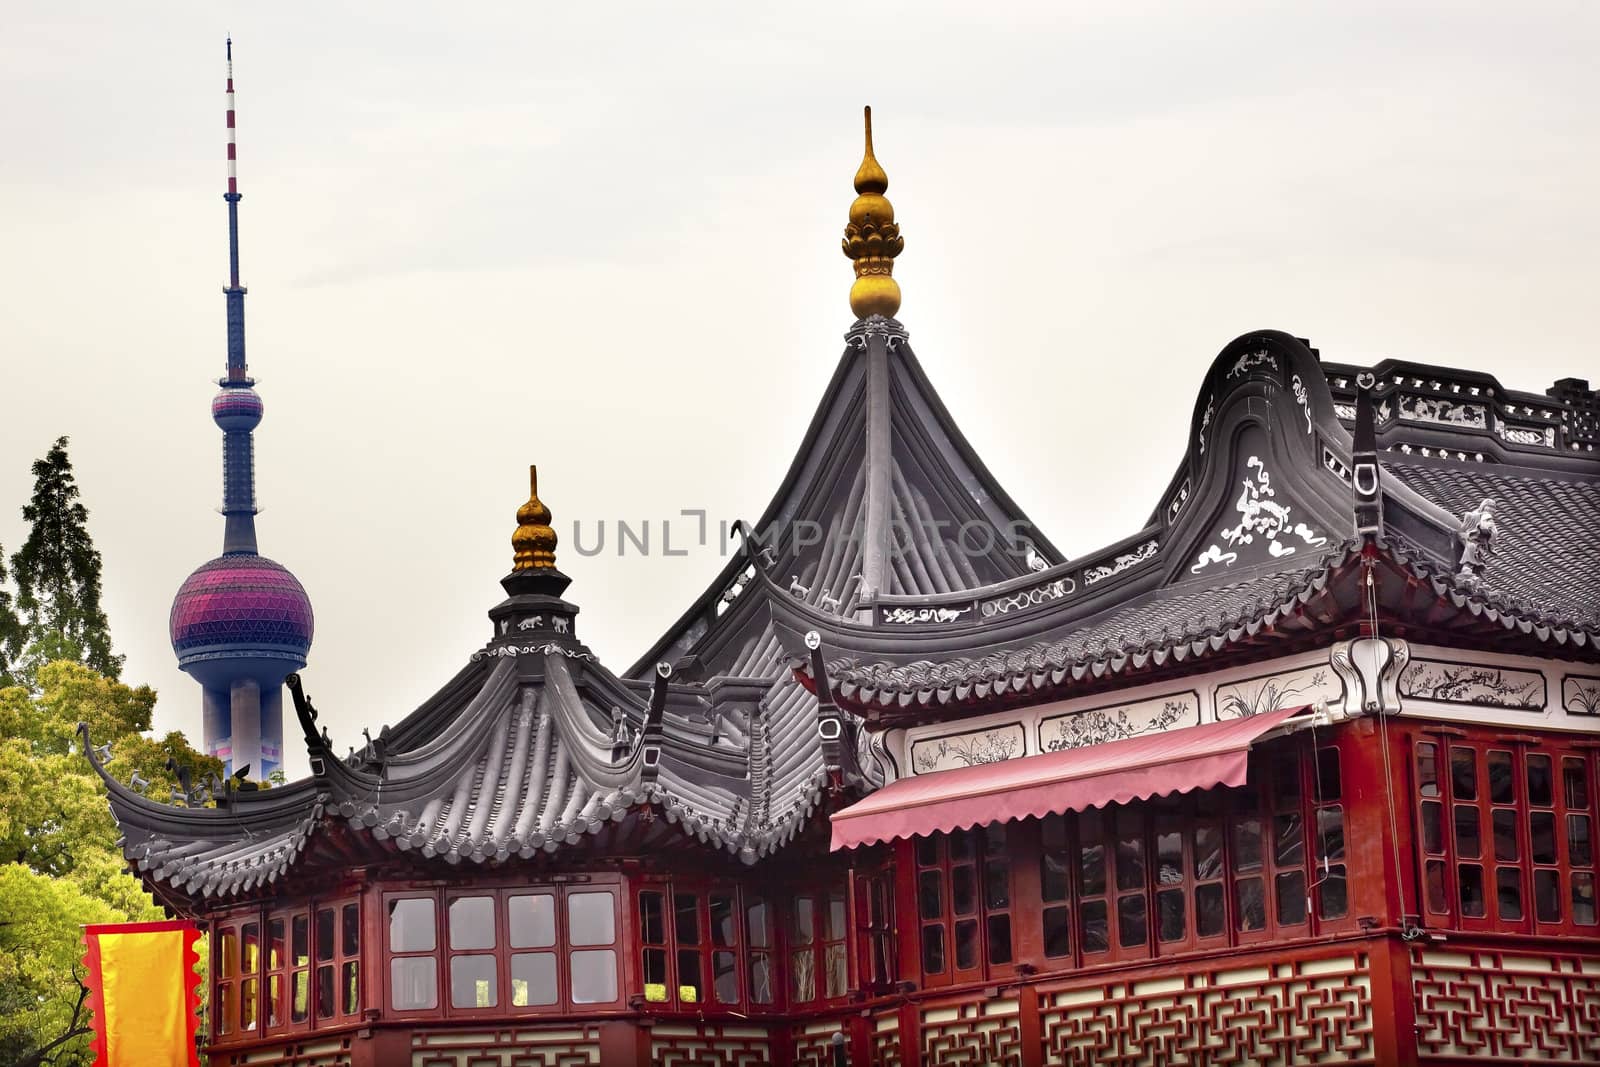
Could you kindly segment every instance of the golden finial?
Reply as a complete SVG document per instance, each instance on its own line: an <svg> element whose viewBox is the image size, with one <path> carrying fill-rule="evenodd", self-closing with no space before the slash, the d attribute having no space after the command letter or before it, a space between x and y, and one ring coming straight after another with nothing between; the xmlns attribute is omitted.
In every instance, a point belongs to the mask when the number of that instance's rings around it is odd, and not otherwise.
<svg viewBox="0 0 1600 1067"><path fill-rule="evenodd" d="M893 260L903 249L903 239L894 220L893 208L885 195L889 179L873 154L871 108L865 109L865 154L853 181L858 195L851 206L842 246L845 255L853 261L856 277L850 291L851 308L859 319L875 314L893 318L900 306L900 288L892 277Z"/></svg>
<svg viewBox="0 0 1600 1067"><path fill-rule="evenodd" d="M512 537L514 552L513 572L533 569L554 569L557 534L550 524L551 512L539 499L537 493L537 467L530 464L530 498L517 511L518 526Z"/></svg>

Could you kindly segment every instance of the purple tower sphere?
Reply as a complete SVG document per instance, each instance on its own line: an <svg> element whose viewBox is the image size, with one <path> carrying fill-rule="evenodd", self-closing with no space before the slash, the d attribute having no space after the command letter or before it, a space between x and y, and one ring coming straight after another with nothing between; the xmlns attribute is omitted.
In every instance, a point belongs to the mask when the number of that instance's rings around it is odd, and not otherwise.
<svg viewBox="0 0 1600 1067"><path fill-rule="evenodd" d="M223 431L251 431L260 423L264 410L262 401L252 387L224 387L213 399L211 407L212 418Z"/></svg>
<svg viewBox="0 0 1600 1067"><path fill-rule="evenodd" d="M252 678L263 686L277 686L288 673L304 667L313 636L314 618L310 601L300 582L282 565L256 554L230 554L211 560L194 571L182 585L173 602L169 624L171 640L181 668L206 685L225 686L237 678Z"/></svg>

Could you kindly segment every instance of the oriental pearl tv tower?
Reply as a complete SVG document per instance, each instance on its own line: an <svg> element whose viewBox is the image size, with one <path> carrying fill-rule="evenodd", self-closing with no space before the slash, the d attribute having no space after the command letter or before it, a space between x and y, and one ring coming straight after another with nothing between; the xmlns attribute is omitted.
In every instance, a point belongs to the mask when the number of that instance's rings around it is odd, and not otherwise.
<svg viewBox="0 0 1600 1067"><path fill-rule="evenodd" d="M203 687L203 749L222 760L229 772L263 780L282 765L282 683L288 674L304 666L313 636L313 612L305 589L288 569L258 553L255 522L253 431L262 419L263 405L248 374L245 357L244 288L240 285L234 94L230 40L227 45L228 69L226 104L230 282L225 292L227 332L227 370L211 406L212 418L223 432L223 512L225 524L222 554L193 571L177 593L170 614L170 637L181 668Z"/></svg>

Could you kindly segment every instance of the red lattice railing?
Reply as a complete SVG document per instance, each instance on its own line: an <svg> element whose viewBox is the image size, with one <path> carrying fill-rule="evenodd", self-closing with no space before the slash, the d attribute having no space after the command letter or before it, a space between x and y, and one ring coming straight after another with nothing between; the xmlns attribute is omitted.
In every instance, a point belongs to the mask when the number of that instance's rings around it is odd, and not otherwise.
<svg viewBox="0 0 1600 1067"><path fill-rule="evenodd" d="M1412 950L1412 986L1415 994L1419 1051L1425 1062L1508 1062L1528 1060L1561 1063L1600 1063L1600 954L1584 956L1533 951L1431 947ZM1599 950L1600 942L1586 939Z"/></svg>

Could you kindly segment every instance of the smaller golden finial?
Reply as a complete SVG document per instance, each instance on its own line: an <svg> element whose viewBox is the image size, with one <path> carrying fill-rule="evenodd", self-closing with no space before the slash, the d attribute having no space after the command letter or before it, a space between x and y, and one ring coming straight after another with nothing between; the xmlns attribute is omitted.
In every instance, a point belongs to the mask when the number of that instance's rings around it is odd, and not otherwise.
<svg viewBox="0 0 1600 1067"><path fill-rule="evenodd" d="M893 207L885 195L889 179L874 156L870 107L865 107L865 147L864 158L854 177L854 187L858 194L851 206L842 246L845 255L853 261L856 277L850 292L851 307L859 319L875 314L892 317L898 312L901 296L899 286L892 277L893 260L903 249L903 239L894 220Z"/></svg>
<svg viewBox="0 0 1600 1067"><path fill-rule="evenodd" d="M514 552L513 572L533 569L554 569L557 534L550 524L551 512L539 499L537 493L537 467L530 464L530 497L517 511L518 526L512 537Z"/></svg>

